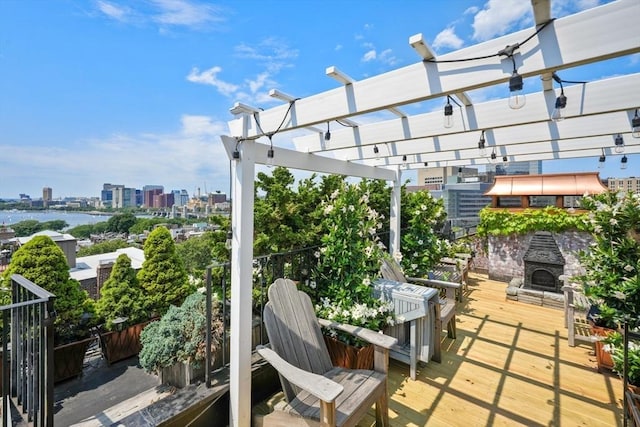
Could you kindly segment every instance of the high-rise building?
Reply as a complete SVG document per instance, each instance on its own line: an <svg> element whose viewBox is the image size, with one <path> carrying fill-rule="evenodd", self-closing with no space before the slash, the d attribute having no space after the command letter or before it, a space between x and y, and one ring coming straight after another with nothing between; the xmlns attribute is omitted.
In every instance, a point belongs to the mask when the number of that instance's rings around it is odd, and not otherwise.
<svg viewBox="0 0 640 427"><path fill-rule="evenodd" d="M43 194L42 198L43 202L43 206L46 207L49 205L52 200L52 188L48 187L44 187L43 190Z"/></svg>
<svg viewBox="0 0 640 427"><path fill-rule="evenodd" d="M154 207L154 196L164 193L164 187L160 185L145 185L142 189L143 199L142 206L149 207Z"/></svg>
<svg viewBox="0 0 640 427"><path fill-rule="evenodd" d="M119 185L107 183L103 183L103 188L101 192L101 201L103 207L120 207L121 199L114 202L114 189L123 189L125 185ZM115 206L113 204L117 205L119 206Z"/></svg>
<svg viewBox="0 0 640 427"><path fill-rule="evenodd" d="M509 162L505 163L501 161L496 161L496 163L486 165L486 172L489 174L493 173L496 175L525 175L542 174L542 161Z"/></svg>
<svg viewBox="0 0 640 427"><path fill-rule="evenodd" d="M640 194L640 178L636 177L629 177L627 178L607 178L607 185L610 190L615 191L628 192L632 192L636 194Z"/></svg>

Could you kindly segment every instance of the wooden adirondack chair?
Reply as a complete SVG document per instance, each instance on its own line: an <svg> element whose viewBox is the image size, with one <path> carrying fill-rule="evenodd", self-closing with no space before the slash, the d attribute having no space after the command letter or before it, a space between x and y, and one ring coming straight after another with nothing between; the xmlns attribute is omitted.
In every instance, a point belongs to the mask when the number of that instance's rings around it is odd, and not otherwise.
<svg viewBox="0 0 640 427"><path fill-rule="evenodd" d="M409 277L405 276L400 266L395 260L384 258L381 264L381 274L383 278L400 282L416 284L438 289L443 295L440 299L439 307L436 307L435 336L433 361L441 362L441 352L440 337L443 330L443 325L447 325L448 338L456 339L456 294L462 285L458 283L428 279Z"/></svg>
<svg viewBox="0 0 640 427"><path fill-rule="evenodd" d="M264 308L264 320L271 347L258 346L258 353L278 371L286 400L275 407L274 411L263 418L263 426L353 426L365 415L375 402L376 408L376 426L388 426L387 380L389 348L396 343L396 339L367 329L334 323L316 317L313 305L307 294L297 290L296 286L290 279L278 279L268 288L269 301ZM374 370L352 370L333 366L321 332L321 325L343 330L375 344Z"/></svg>

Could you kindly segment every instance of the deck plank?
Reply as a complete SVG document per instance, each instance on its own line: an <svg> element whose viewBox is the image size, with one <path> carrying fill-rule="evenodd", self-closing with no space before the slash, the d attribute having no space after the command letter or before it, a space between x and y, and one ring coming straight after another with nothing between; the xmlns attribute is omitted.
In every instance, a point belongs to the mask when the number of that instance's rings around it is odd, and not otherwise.
<svg viewBox="0 0 640 427"><path fill-rule="evenodd" d="M442 363L419 364L416 381L410 381L408 365L395 361L390 362L389 390L392 397L389 404L391 426L595 426L622 426L622 381L613 373L598 373L592 347L584 342L569 348L562 310L532 305L506 299L505 283L488 280L486 276L470 273L466 299L459 307L457 319L458 337L455 341L443 336ZM375 425L375 411L371 410L358 425L362 427Z"/></svg>

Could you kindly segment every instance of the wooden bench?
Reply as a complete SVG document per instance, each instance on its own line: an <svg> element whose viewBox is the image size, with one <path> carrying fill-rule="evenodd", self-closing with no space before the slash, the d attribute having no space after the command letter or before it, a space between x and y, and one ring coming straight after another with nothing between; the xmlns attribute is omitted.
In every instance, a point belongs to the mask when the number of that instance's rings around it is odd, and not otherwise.
<svg viewBox="0 0 640 427"><path fill-rule="evenodd" d="M587 319L587 315L590 305L590 303L586 296L570 285L565 285L562 289L564 293L565 326L568 331L568 340L569 346L575 346L576 341L580 341L589 343L593 343L598 340L598 337L592 334L590 325Z"/></svg>

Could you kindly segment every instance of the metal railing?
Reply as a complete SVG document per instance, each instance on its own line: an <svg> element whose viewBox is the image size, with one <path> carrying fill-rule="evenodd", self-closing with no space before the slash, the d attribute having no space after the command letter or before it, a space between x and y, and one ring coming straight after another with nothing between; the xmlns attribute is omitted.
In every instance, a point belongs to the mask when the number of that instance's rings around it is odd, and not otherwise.
<svg viewBox="0 0 640 427"><path fill-rule="evenodd" d="M318 262L317 247L311 247L282 253L275 253L254 258L253 264L254 314L259 320L258 328L253 340L253 346L265 344L267 340L263 329L263 310L266 303L266 289L277 278L288 278L297 282L306 283L313 279L313 275ZM221 359L221 366L227 366L229 353L227 332L230 325L229 301L230 263L217 263L207 267L206 276L207 295L212 295L215 286L223 297L222 314L224 325L221 347L218 354ZM211 351L211 331L209 326L206 338L206 345L205 366L214 366ZM208 368L205 372L205 381L207 386L211 386L211 373ZM212 325L210 306L207 310L207 324Z"/></svg>
<svg viewBox="0 0 640 427"><path fill-rule="evenodd" d="M2 398L3 412L2 423L3 427L11 426L14 406L24 421L34 426L53 426L54 389L53 360L53 322L55 318L54 304L55 296L20 275L14 274L11 278L12 304L0 307L2 314Z"/></svg>

